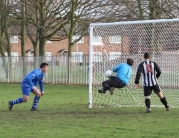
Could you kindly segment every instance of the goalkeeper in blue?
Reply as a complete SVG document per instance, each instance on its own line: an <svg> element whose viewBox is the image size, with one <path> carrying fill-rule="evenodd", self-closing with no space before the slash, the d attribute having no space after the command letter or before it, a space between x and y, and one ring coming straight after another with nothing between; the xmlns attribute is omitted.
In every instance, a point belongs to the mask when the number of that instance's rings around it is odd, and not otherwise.
<svg viewBox="0 0 179 138"><path fill-rule="evenodd" d="M113 68L113 72L117 73L116 74L116 76L111 76L110 79L106 80L107 81L102 82L102 89L98 90L99 93L106 93L107 89L110 93L110 95L113 95L114 91L114 88L122 88L126 86L129 82L130 78L132 74L132 66L134 62L135 61L131 58L127 58L127 63L121 63L115 67Z"/></svg>
<svg viewBox="0 0 179 138"><path fill-rule="evenodd" d="M43 82L44 72L45 74L48 70L48 64L46 63L41 63L40 68L38 68L32 71L26 75L23 79L21 83L21 88L23 97L22 98L18 98L14 100L8 102L8 107L11 112L12 110L12 109L15 104L19 104L25 102L27 102L29 98L29 96L31 92L35 94L34 101L32 106L31 111L35 111L37 110L37 106L39 102L40 96L43 96L44 94L44 89ZM40 89L40 90L35 86L39 85Z"/></svg>

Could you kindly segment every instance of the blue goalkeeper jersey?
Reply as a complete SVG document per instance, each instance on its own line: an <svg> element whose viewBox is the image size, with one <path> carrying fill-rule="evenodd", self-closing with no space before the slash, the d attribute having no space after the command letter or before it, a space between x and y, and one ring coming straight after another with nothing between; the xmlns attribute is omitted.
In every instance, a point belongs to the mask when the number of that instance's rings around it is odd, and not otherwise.
<svg viewBox="0 0 179 138"><path fill-rule="evenodd" d="M37 86L39 84L41 92L42 91L44 90L43 83L43 81L44 73L40 71L42 70L39 68L37 69L36 69L27 74L23 79L21 84L24 86L28 87L32 89L33 86Z"/></svg>
<svg viewBox="0 0 179 138"><path fill-rule="evenodd" d="M128 83L132 74L132 67L129 65L125 63L122 63L117 66L113 68L113 72L117 73L116 76L118 78L125 84L129 84Z"/></svg>

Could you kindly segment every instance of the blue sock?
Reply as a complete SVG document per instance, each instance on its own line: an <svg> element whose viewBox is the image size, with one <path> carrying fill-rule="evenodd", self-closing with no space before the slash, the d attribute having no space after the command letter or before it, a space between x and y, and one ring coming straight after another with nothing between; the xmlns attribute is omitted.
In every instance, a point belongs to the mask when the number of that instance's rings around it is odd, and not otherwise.
<svg viewBox="0 0 179 138"><path fill-rule="evenodd" d="M18 98L18 99L10 101L10 103L11 105L18 104L23 102L23 98Z"/></svg>
<svg viewBox="0 0 179 138"><path fill-rule="evenodd" d="M37 108L38 103L39 101L39 97L35 96L34 99L33 106L32 104L32 109Z"/></svg>

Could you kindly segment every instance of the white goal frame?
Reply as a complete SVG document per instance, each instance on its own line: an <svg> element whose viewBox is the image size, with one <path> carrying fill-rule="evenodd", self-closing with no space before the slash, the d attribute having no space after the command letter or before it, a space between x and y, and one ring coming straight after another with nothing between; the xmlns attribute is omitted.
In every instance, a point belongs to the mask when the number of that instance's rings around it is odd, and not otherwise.
<svg viewBox="0 0 179 138"><path fill-rule="evenodd" d="M89 29L90 38L89 41L89 91L88 98L89 104L89 108L93 108L93 46L94 28L101 27L101 28L104 27L110 26L131 25L149 24L162 23L166 23L179 22L179 21L178 17L177 19L166 19L150 20L134 21L115 22L111 23L91 23ZM175 107L175 106L177 107L176 105L172 105ZM169 95L167 95L168 97L169 99ZM130 82L133 83L134 85L134 82Z"/></svg>

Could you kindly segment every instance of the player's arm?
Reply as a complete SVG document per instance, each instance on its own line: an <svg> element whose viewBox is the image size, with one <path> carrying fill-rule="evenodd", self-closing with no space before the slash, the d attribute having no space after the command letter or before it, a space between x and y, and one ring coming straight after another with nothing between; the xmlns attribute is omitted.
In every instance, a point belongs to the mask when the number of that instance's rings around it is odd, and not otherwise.
<svg viewBox="0 0 179 138"><path fill-rule="evenodd" d="M44 90L43 80L40 80L39 83L40 91L43 92Z"/></svg>
<svg viewBox="0 0 179 138"><path fill-rule="evenodd" d="M42 95L44 95L44 86L43 81L44 73L39 81L39 85L40 89Z"/></svg>
<svg viewBox="0 0 179 138"><path fill-rule="evenodd" d="M138 68L136 73L135 84L139 84L139 79L140 81L141 74L143 70L143 67L141 63L138 67Z"/></svg>
<svg viewBox="0 0 179 138"><path fill-rule="evenodd" d="M32 80L36 78L36 76L35 72L33 72L29 74L26 76L26 79L31 87L31 89L37 89L33 84Z"/></svg>
<svg viewBox="0 0 179 138"><path fill-rule="evenodd" d="M121 64L113 68L113 72L115 72L116 73L119 69L121 66Z"/></svg>
<svg viewBox="0 0 179 138"><path fill-rule="evenodd" d="M157 73L156 76L157 80L160 76L161 74L161 71L157 63L154 63L154 67Z"/></svg>

